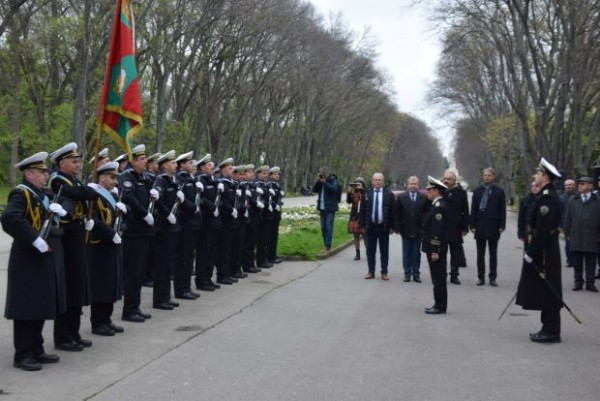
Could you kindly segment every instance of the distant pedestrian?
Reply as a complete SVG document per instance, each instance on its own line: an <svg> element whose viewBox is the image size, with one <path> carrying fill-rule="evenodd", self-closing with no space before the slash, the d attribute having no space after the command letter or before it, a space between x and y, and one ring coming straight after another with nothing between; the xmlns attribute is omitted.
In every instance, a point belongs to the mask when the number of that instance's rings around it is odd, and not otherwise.
<svg viewBox="0 0 600 401"><path fill-rule="evenodd" d="M569 202L571 198L577 194L577 191L575 181L571 179L567 179L564 183L564 193L560 195L559 199L560 199L562 207L562 211L561 228L564 230L566 214ZM573 263L570 250L570 240L565 237L565 247L566 263L566 267L572 267Z"/></svg>
<svg viewBox="0 0 600 401"><path fill-rule="evenodd" d="M475 189L473 193L470 218L470 228L475 237L477 248L477 252L478 286L485 284L485 258L486 246L489 247L489 284L492 286L497 286L496 280L497 276L497 248L501 233L504 231L506 223L506 203L504 190L494 183L496 176L494 170L488 167L483 170L483 177L484 183Z"/></svg>
<svg viewBox="0 0 600 401"><path fill-rule="evenodd" d="M366 241L365 236L363 233L361 221L361 209L366 206L364 204L365 190L365 180L361 177L357 177L350 185L347 190L346 199L347 203L351 205L348 228L348 232L352 234L354 238L355 254L354 260L360 260L360 241L362 236L366 249Z"/></svg>
<svg viewBox="0 0 600 401"><path fill-rule="evenodd" d="M597 195L592 193L593 187L593 179L590 177L582 177L578 179L578 188L579 194L574 196L569 200L565 223L565 237L570 240L570 249L573 262L574 272L574 291L582 290L584 281L583 270L585 264L585 289L594 292L599 292L595 285L595 269L600 238L600 200Z"/></svg>
<svg viewBox="0 0 600 401"><path fill-rule="evenodd" d="M414 281L420 283L421 244L423 224L423 217L427 212L431 204L427 197L419 192L419 179L415 176L407 178L407 191L399 195L396 201L396 231L400 233L402 237L403 267L404 271L404 282L409 282L412 276Z"/></svg>
<svg viewBox="0 0 600 401"><path fill-rule="evenodd" d="M328 252L331 248L333 235L335 214L338 209L338 183L337 176L331 173L328 168L322 167L319 172L317 180L313 186L313 192L318 193L317 206L320 214L321 226L321 230L324 246L324 250Z"/></svg>
<svg viewBox="0 0 600 401"><path fill-rule="evenodd" d="M444 197L447 203L448 209L448 243L450 255L450 282L457 285L461 284L459 278L459 270L460 266L466 266L466 262L463 245L463 238L468 232L469 211L467 193L457 181L456 175L451 171L445 171L442 181L448 188L444 193Z"/></svg>
<svg viewBox="0 0 600 401"><path fill-rule="evenodd" d="M384 177L382 173L374 173L372 179L372 187L368 192L365 201L365 206L362 212L362 223L364 232L367 234L367 250L368 272L364 279L373 279L375 275L376 256L377 244L379 243L380 260L381 268L381 276L382 280L389 280L388 271L389 249L389 235L393 228L393 216L394 196L388 188L384 188Z"/></svg>

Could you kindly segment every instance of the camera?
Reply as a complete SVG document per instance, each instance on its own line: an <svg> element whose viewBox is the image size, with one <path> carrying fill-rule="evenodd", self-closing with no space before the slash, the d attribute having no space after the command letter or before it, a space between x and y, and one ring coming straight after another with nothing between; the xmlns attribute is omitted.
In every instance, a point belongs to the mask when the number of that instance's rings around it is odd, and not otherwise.
<svg viewBox="0 0 600 401"><path fill-rule="evenodd" d="M352 188L358 188L359 186L359 184L357 183L351 183L348 185Z"/></svg>
<svg viewBox="0 0 600 401"><path fill-rule="evenodd" d="M326 177L322 174L319 174L318 177L319 179L323 179Z"/></svg>

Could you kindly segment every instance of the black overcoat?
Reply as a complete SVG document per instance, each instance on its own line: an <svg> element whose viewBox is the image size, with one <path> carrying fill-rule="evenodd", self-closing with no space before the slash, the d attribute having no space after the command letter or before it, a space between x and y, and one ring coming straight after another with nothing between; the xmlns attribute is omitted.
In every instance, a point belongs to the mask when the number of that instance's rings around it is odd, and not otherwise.
<svg viewBox="0 0 600 401"><path fill-rule="evenodd" d="M499 240L500 236L499 228L505 230L506 222L506 203L504 190L493 183L491 186L491 192L488 198L487 206L485 210L480 210L480 205L483 194L486 189L484 185L477 187L473 193L469 225L471 229L475 229L475 239Z"/></svg>
<svg viewBox="0 0 600 401"><path fill-rule="evenodd" d="M560 310L562 295L561 272L561 258L558 238L561 221L561 204L553 185L550 183L543 187L533 203L528 216L528 222L531 232L529 236L526 252L532 258L535 266L524 261L517 293L516 303L528 310ZM560 296L556 297L539 275L535 267L541 270L545 275L547 280Z"/></svg>
<svg viewBox="0 0 600 401"><path fill-rule="evenodd" d="M444 197L447 203L448 211L448 217L447 234L449 243L463 243L463 232L468 232L469 211L467 195L466 191L459 185L457 185L445 191Z"/></svg>
<svg viewBox="0 0 600 401"><path fill-rule="evenodd" d="M587 252L597 253L600 236L600 199L594 194L590 194L588 201L584 204L581 199L581 195L577 194L568 201L568 208L565 219L565 236L570 239L570 251Z"/></svg>

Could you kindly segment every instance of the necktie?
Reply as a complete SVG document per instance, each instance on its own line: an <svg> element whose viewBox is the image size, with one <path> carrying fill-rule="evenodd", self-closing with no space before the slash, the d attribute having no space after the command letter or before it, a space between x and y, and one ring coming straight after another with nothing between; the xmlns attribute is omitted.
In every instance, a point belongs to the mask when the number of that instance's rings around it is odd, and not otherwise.
<svg viewBox="0 0 600 401"><path fill-rule="evenodd" d="M378 224L379 222L379 190L375 190L374 205L375 210L374 211L374 223Z"/></svg>
<svg viewBox="0 0 600 401"><path fill-rule="evenodd" d="M413 202L415 202L416 195L413 193L411 193L411 202L415 203Z"/></svg>
<svg viewBox="0 0 600 401"><path fill-rule="evenodd" d="M583 195L583 200L582 198L583 203L586 203L588 198L588 197L587 195Z"/></svg>

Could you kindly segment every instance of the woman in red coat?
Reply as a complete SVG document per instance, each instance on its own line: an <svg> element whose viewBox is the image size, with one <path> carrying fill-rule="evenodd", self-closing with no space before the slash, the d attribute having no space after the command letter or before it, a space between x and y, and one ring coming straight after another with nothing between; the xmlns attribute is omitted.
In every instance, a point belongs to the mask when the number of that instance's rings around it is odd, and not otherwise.
<svg viewBox="0 0 600 401"><path fill-rule="evenodd" d="M365 182L362 177L358 177L349 185L347 192L347 203L352 205L350 215L348 227L348 232L354 234L354 242L356 253L354 260L360 260L360 237L363 236L363 241L365 240L362 229L360 213L365 197Z"/></svg>

